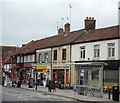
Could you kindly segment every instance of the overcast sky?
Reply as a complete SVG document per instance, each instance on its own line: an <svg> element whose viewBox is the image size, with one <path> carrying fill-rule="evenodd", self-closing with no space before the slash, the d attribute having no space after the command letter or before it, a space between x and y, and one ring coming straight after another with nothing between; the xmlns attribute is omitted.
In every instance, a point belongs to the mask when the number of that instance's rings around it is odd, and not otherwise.
<svg viewBox="0 0 120 103"><path fill-rule="evenodd" d="M96 28L102 28L111 26L118 25L118 3L120 0L2 0L4 1L0 3L0 28L2 28L2 30L0 30L0 34L2 35L2 40L0 40L0 44L3 45L21 46L21 44L27 43L31 41L32 40L37 40L45 37L52 36L57 34L57 21L59 27L62 27L62 19L60 18L64 18L63 23L64 25L67 21L68 23L68 17L70 21L70 9L69 4L72 6L71 11L71 31L78 30L84 28L84 19L87 17L94 17L96 20Z"/></svg>

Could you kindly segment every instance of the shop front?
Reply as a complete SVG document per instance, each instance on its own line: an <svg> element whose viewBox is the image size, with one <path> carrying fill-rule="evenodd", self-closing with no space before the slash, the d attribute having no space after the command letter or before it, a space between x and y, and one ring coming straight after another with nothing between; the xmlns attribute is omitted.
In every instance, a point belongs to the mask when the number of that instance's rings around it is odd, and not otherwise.
<svg viewBox="0 0 120 103"><path fill-rule="evenodd" d="M70 83L69 80L69 66L61 65L56 65L52 66L52 80L55 81L57 87L58 86L60 88L65 88L67 84L68 85Z"/></svg>
<svg viewBox="0 0 120 103"><path fill-rule="evenodd" d="M49 66L43 65L33 64L35 65L31 65L34 67L34 75L33 76L34 80L38 82L38 85L42 86L46 86L47 81L50 80L51 80L51 68Z"/></svg>

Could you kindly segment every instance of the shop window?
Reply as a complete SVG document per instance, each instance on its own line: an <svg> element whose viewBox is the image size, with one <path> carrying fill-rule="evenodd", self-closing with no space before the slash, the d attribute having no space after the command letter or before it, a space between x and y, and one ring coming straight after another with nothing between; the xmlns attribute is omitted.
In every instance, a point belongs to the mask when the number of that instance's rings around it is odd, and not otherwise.
<svg viewBox="0 0 120 103"><path fill-rule="evenodd" d="M54 61L58 60L57 59L57 50L54 50Z"/></svg>
<svg viewBox="0 0 120 103"><path fill-rule="evenodd" d="M62 49L62 60L66 60L66 49Z"/></svg>
<svg viewBox="0 0 120 103"><path fill-rule="evenodd" d="M118 70L104 70L104 81L107 82L117 82L118 78Z"/></svg>

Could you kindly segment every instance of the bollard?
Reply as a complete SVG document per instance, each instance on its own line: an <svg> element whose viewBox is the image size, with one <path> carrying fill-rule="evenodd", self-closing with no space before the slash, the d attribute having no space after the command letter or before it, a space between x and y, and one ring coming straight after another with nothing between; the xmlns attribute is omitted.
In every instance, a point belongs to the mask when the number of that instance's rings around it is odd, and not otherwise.
<svg viewBox="0 0 120 103"><path fill-rule="evenodd" d="M108 89L108 99L112 99L110 97L111 93L110 95L110 89Z"/></svg>
<svg viewBox="0 0 120 103"><path fill-rule="evenodd" d="M36 82L36 91L37 89L37 80Z"/></svg>

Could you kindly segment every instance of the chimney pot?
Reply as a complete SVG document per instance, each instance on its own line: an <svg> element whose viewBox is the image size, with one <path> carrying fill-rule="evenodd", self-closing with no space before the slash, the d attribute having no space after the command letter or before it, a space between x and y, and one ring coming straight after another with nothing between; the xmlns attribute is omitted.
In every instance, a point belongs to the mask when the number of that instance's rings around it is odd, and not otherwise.
<svg viewBox="0 0 120 103"><path fill-rule="evenodd" d="M88 20L88 17L85 18Z"/></svg>
<svg viewBox="0 0 120 103"><path fill-rule="evenodd" d="M92 20L94 20L94 17L92 17Z"/></svg>
<svg viewBox="0 0 120 103"><path fill-rule="evenodd" d="M64 34L64 32L63 28L59 28L58 31L58 35L60 35Z"/></svg>
<svg viewBox="0 0 120 103"><path fill-rule="evenodd" d="M89 17L89 20L91 20L91 17Z"/></svg>

